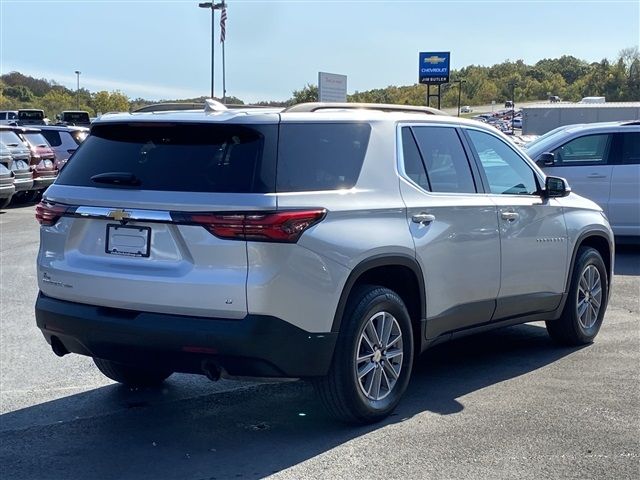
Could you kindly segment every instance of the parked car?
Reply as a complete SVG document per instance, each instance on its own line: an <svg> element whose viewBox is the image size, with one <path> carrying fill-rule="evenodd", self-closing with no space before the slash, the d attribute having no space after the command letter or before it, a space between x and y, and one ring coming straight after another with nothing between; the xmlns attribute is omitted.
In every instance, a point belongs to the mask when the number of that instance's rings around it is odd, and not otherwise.
<svg viewBox="0 0 640 480"><path fill-rule="evenodd" d="M20 201L25 200L30 196L30 192L33 186L33 173L29 163L31 155L29 149L22 141L11 127L0 126L0 144L4 145L9 151L11 155L11 162L4 165L14 173L14 181L15 193L12 199Z"/></svg>
<svg viewBox="0 0 640 480"><path fill-rule="evenodd" d="M504 106L506 108L510 108L514 107L514 102L511 100L506 100Z"/></svg>
<svg viewBox="0 0 640 480"><path fill-rule="evenodd" d="M608 217L616 236L640 238L640 122L636 121L623 122L597 123L565 126L558 128L552 133L540 137L526 146L527 152L547 173L564 177L568 180L576 192L594 201L601 206Z"/></svg>
<svg viewBox="0 0 640 480"><path fill-rule="evenodd" d="M0 209L4 208L9 205L15 192L14 179L14 174L8 167L12 161L12 157L10 151L4 144L0 143Z"/></svg>
<svg viewBox="0 0 640 480"><path fill-rule="evenodd" d="M28 147L30 151L30 165L33 172L33 185L31 190L26 197L26 201L34 201L54 182L58 174L58 170L55 165L55 155L53 151L42 134L40 129L20 127L14 127L14 130L20 138Z"/></svg>
<svg viewBox="0 0 640 480"><path fill-rule="evenodd" d="M47 123L43 110L35 109L19 109L18 114L17 125L21 126L40 125L46 125Z"/></svg>
<svg viewBox="0 0 640 480"><path fill-rule="evenodd" d="M54 152L55 156L55 166L60 170L71 155L84 140L89 133L89 129L84 127L50 126L39 127L42 134Z"/></svg>
<svg viewBox="0 0 640 480"><path fill-rule="evenodd" d="M553 95L554 96L550 96L549 99L550 103L559 103L561 100L559 96Z"/></svg>
<svg viewBox="0 0 640 480"><path fill-rule="evenodd" d="M59 115L57 116L58 124L61 125L89 127L91 123L90 117L88 112L84 111L64 111Z"/></svg>
<svg viewBox="0 0 640 480"><path fill-rule="evenodd" d="M18 111L0 111L0 125L17 125L18 117Z"/></svg>
<svg viewBox="0 0 640 480"><path fill-rule="evenodd" d="M521 129L522 127L522 118L520 117L515 117L512 121L513 127Z"/></svg>
<svg viewBox="0 0 640 480"><path fill-rule="evenodd" d="M35 210L41 226L37 273L40 292L36 304L36 322L56 355L87 354L107 377L129 385L158 385L174 372L201 373L214 380L223 375L311 378L328 410L341 419L363 423L381 420L393 410L406 390L415 356L431 345L486 329L545 319L550 336L559 342L576 346L592 342L601 326L607 303L613 263L613 235L600 206L571 192L563 178L548 177L502 134L480 123L406 106L310 103L279 110L233 109L209 100L206 110L102 116ZM189 168L175 168L184 163L198 163L198 176Z"/></svg>
<svg viewBox="0 0 640 480"><path fill-rule="evenodd" d="M462 106L460 110L462 114L463 113L469 113L473 112L473 109L469 106Z"/></svg>

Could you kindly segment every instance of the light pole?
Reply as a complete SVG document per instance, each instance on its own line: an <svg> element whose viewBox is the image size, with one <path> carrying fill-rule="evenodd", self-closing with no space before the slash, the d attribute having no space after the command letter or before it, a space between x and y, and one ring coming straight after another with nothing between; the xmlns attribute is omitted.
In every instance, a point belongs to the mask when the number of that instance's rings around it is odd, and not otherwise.
<svg viewBox="0 0 640 480"><path fill-rule="evenodd" d="M514 135L515 131L514 123L515 109L515 91L516 83L514 82L510 84L511 88L511 94L512 104L511 121L512 125L511 134Z"/></svg>
<svg viewBox="0 0 640 480"><path fill-rule="evenodd" d="M458 101L457 112L457 116L460 117L461 99L461 92L462 84L467 82L466 81L462 79L454 81L454 83L458 83Z"/></svg>
<svg viewBox="0 0 640 480"><path fill-rule="evenodd" d="M81 72L79 71L75 71L75 73L77 77L77 88L76 92L77 106L78 111L80 107L79 92L79 80Z"/></svg>
<svg viewBox="0 0 640 480"><path fill-rule="evenodd" d="M214 2L204 2L197 5L201 8L210 9L211 11L211 95L210 95L213 100L214 96L214 82L215 62L214 58L215 54L215 10L222 8L223 4L221 3L217 4Z"/></svg>

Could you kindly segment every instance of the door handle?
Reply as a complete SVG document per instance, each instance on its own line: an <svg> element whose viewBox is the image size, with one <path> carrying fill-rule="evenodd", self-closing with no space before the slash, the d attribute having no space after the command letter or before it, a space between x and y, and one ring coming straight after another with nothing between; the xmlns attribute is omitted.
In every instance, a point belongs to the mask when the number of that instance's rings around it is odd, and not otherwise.
<svg viewBox="0 0 640 480"><path fill-rule="evenodd" d="M599 178L606 178L606 175L602 174L594 173L592 173L587 175L587 178L594 178L592 179Z"/></svg>
<svg viewBox="0 0 640 480"><path fill-rule="evenodd" d="M519 218L519 214L515 212L508 211L504 211L502 212L501 213L501 218L508 221L514 221Z"/></svg>
<svg viewBox="0 0 640 480"><path fill-rule="evenodd" d="M435 221L435 216L431 214L429 214L422 212L424 213L417 214L412 216L412 222L420 224L428 224L434 221Z"/></svg>

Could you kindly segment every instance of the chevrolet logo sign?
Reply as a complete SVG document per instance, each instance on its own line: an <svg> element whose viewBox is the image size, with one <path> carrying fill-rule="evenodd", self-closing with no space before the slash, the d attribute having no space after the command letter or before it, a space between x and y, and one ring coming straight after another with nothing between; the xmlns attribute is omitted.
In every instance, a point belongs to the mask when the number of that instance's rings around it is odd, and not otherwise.
<svg viewBox="0 0 640 480"><path fill-rule="evenodd" d="M114 220L118 221L122 221L131 217L130 213L120 209L119 210L115 210L111 211L108 213L108 217Z"/></svg>
<svg viewBox="0 0 640 480"><path fill-rule="evenodd" d="M445 62L447 58L443 57L439 57L435 55L434 55L430 57L425 57L423 61L425 63L429 63L433 65Z"/></svg>

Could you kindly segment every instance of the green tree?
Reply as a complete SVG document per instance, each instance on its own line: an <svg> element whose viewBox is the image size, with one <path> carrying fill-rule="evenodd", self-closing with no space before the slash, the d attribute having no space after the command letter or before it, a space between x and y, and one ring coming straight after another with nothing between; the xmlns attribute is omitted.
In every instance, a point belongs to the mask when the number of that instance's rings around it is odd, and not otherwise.
<svg viewBox="0 0 640 480"><path fill-rule="evenodd" d="M295 104L309 102L318 102L318 86L311 84L307 84L300 90L294 90L292 99L290 100L290 104Z"/></svg>
<svg viewBox="0 0 640 480"><path fill-rule="evenodd" d="M117 91L108 92L106 91L100 91L92 95L92 104L93 108L97 114L102 114L110 112L122 112L129 111L129 98L121 92Z"/></svg>

